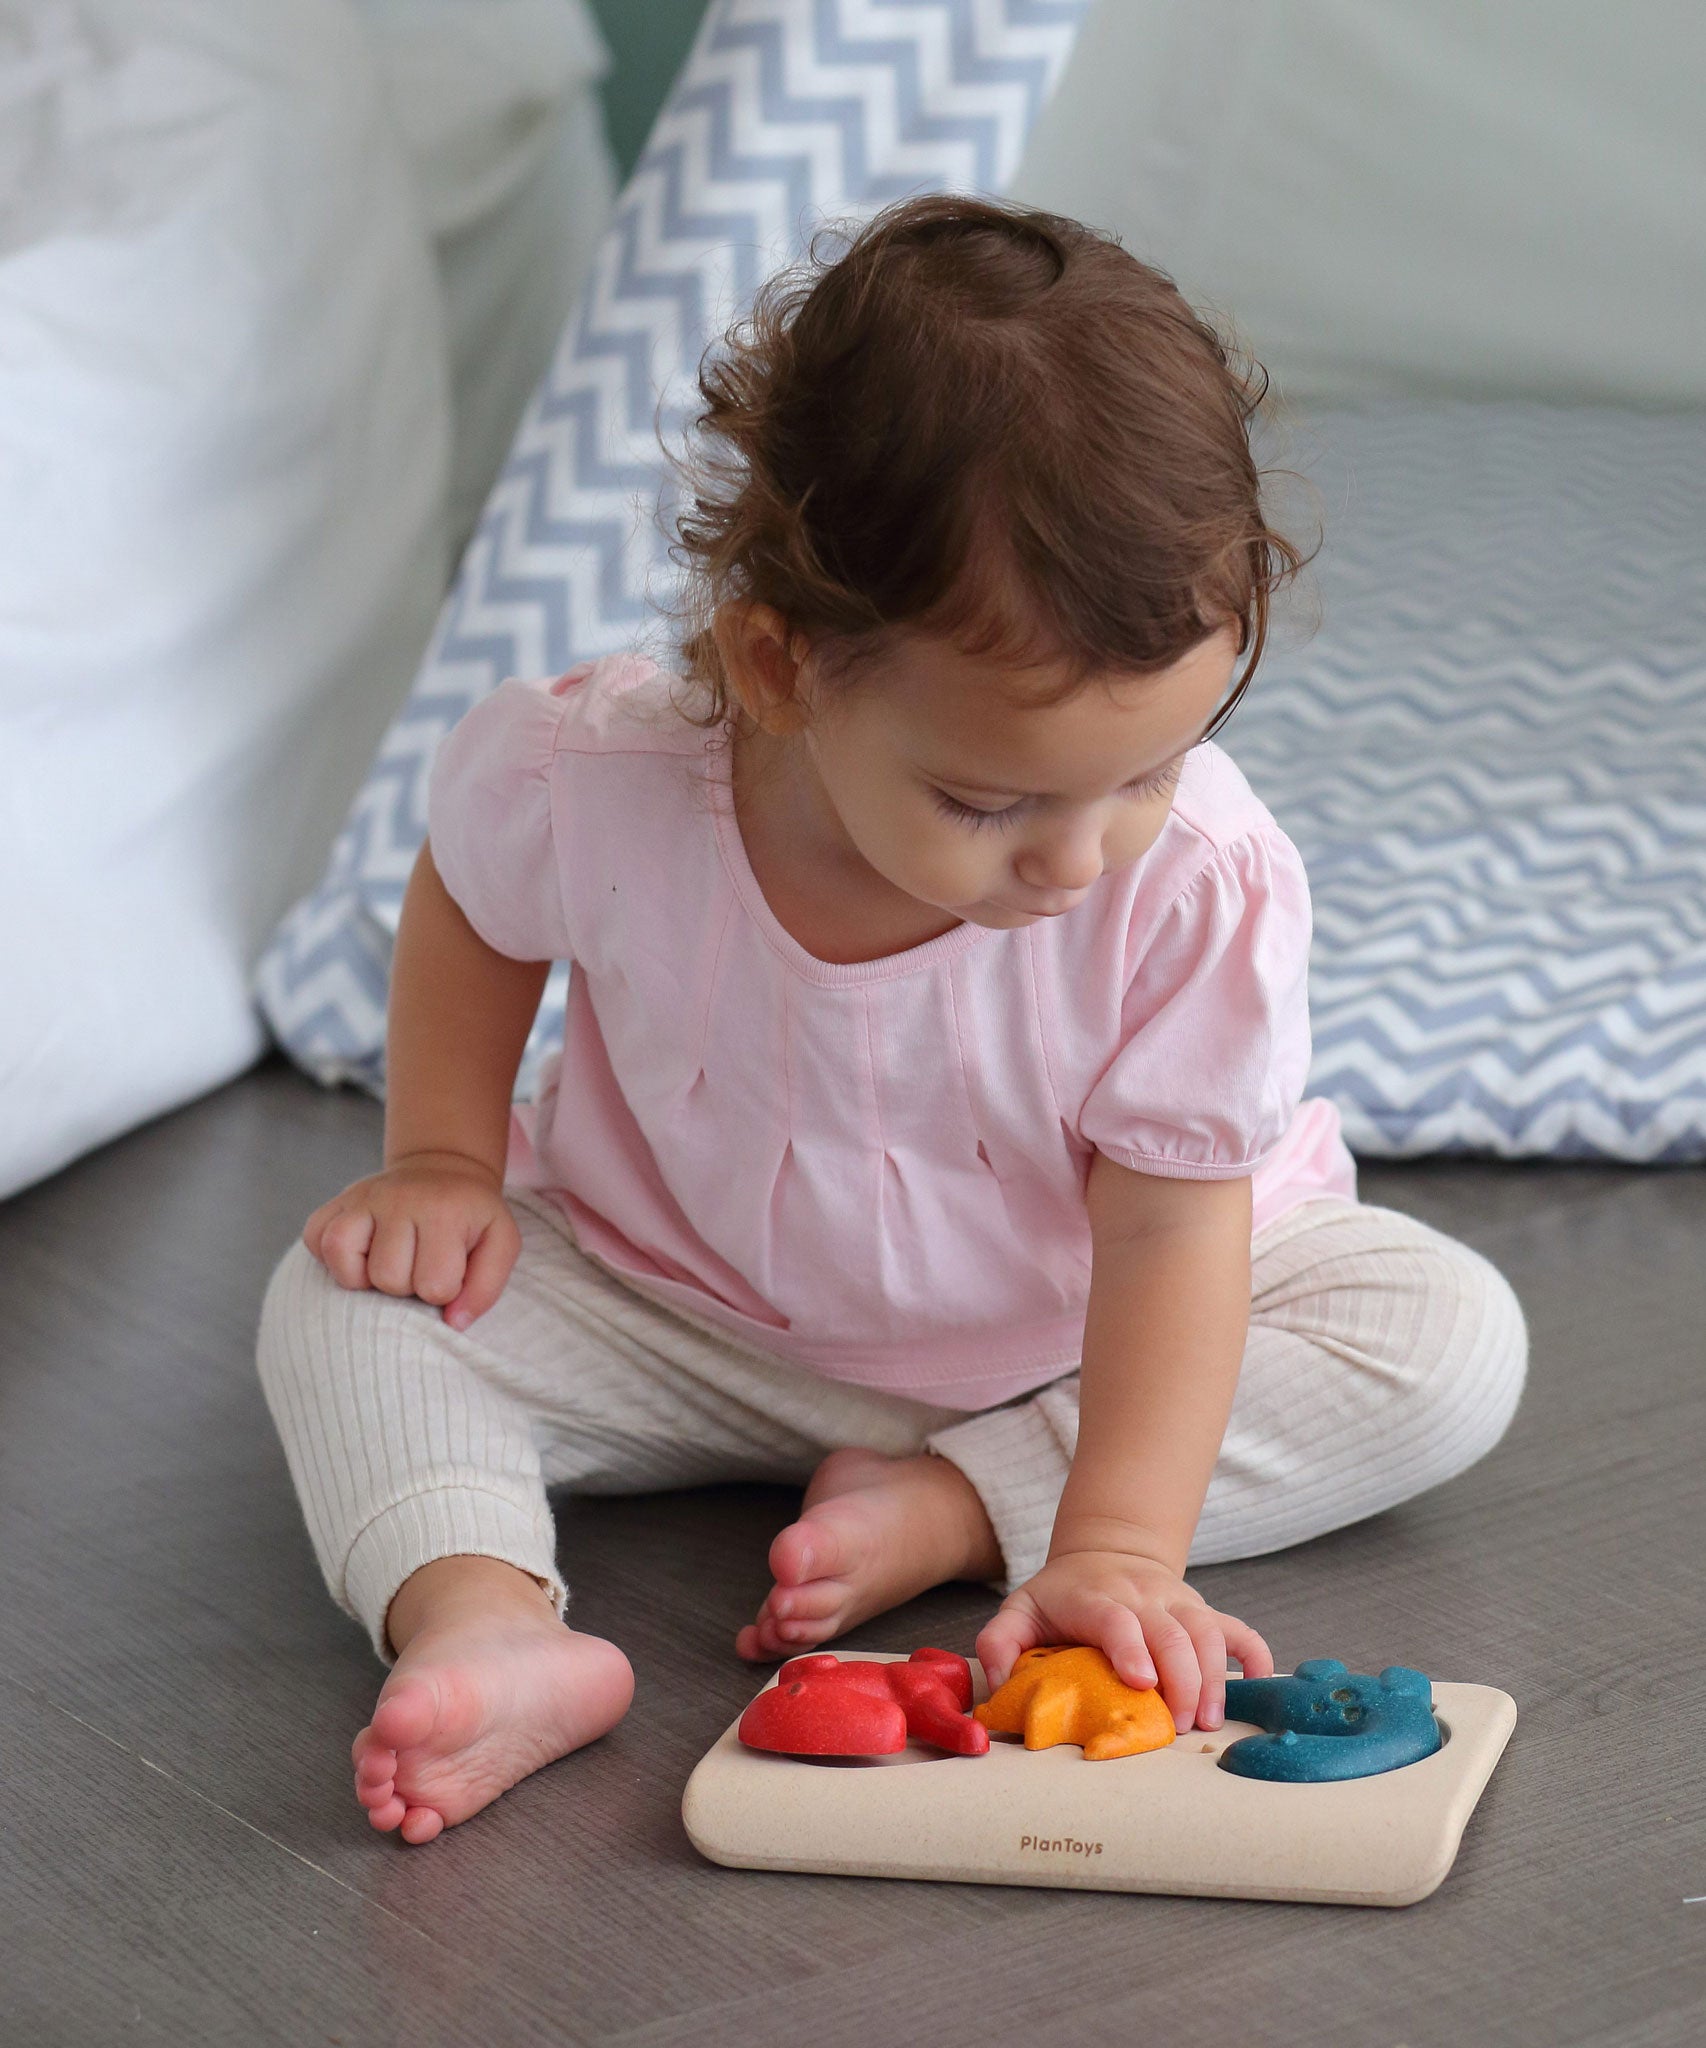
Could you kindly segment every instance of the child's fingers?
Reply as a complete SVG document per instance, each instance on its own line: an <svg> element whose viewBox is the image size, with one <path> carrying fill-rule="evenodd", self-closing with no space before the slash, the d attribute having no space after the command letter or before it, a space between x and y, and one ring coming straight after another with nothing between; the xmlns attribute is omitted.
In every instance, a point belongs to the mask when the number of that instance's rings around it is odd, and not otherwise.
<svg viewBox="0 0 1706 2048"><path fill-rule="evenodd" d="M1181 1733L1194 1724L1203 1682L1196 1644L1174 1614L1164 1608L1151 1610L1146 1632L1149 1648L1159 1675L1159 1687Z"/></svg>
<svg viewBox="0 0 1706 2048"><path fill-rule="evenodd" d="M507 1209L492 1220L470 1251L460 1290L444 1309L445 1320L461 1330L487 1312L497 1301L513 1267L520 1248L520 1233Z"/></svg>
<svg viewBox="0 0 1706 2048"><path fill-rule="evenodd" d="M377 1221L367 1258L368 1280L374 1288L394 1296L409 1296L413 1291L417 1233L414 1221L407 1217L387 1217Z"/></svg>
<svg viewBox="0 0 1706 2048"><path fill-rule="evenodd" d="M1142 1623L1135 1612L1120 1603L1110 1602L1095 1627L1094 1636L1122 1683L1145 1691L1157 1685L1157 1673Z"/></svg>
<svg viewBox="0 0 1706 2048"><path fill-rule="evenodd" d="M326 1203L314 1211L307 1220L301 1234L301 1241L316 1259L324 1263L321 1246L326 1228L338 1212L333 1203Z"/></svg>
<svg viewBox="0 0 1706 2048"><path fill-rule="evenodd" d="M335 1281L347 1290L365 1289L369 1284L367 1257L375 1229L375 1218L364 1209L338 1211L327 1218L321 1229L318 1248L310 1246Z"/></svg>
<svg viewBox="0 0 1706 2048"><path fill-rule="evenodd" d="M976 1641L975 1652L984 1669L991 1691L1005 1682L1018 1658L1023 1652L1040 1644L1043 1639L1037 1617L1027 1608L1003 1606L981 1632Z"/></svg>
<svg viewBox="0 0 1706 2048"><path fill-rule="evenodd" d="M1195 1647L1201 1678L1201 1686L1195 1713L1196 1724L1206 1729L1220 1726L1224 1718L1226 1643L1218 1618L1212 1610L1202 1607L1181 1610L1177 1617L1190 1635Z"/></svg>
<svg viewBox="0 0 1706 2048"><path fill-rule="evenodd" d="M1245 1678L1261 1678L1273 1675L1275 1667L1271 1651L1264 1638L1255 1630L1234 1617L1222 1615L1221 1619L1227 1653L1238 1661Z"/></svg>
<svg viewBox="0 0 1706 2048"><path fill-rule="evenodd" d="M463 1285L467 1258L462 1230L452 1221L426 1220L418 1223L413 1269L413 1291L423 1302L442 1307L455 1299Z"/></svg>

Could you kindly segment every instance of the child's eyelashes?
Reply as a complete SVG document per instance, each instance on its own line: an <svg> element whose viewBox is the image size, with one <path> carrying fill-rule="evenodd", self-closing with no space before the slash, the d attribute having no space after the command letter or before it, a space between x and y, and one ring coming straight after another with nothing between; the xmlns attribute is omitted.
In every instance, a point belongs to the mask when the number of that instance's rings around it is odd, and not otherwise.
<svg viewBox="0 0 1706 2048"><path fill-rule="evenodd" d="M1005 829L1015 825L1034 800L1029 798L1020 798L998 809L981 809L962 802L940 788L933 788L932 793L939 811L975 830L987 827ZM1150 799L1161 795L1176 786L1183 762L1177 761L1150 775L1122 787L1118 794L1132 799Z"/></svg>
<svg viewBox="0 0 1706 2048"><path fill-rule="evenodd" d="M932 791L938 809L946 815L962 822L974 829L985 827L1007 828L1014 824L1025 807L1025 800L1021 799L1006 807L996 810L982 810L963 803L939 788Z"/></svg>

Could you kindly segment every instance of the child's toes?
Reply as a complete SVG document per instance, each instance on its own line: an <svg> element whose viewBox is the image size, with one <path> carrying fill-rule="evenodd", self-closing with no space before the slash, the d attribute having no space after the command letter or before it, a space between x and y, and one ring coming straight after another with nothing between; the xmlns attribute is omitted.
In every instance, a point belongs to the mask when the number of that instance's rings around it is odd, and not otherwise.
<svg viewBox="0 0 1706 2048"><path fill-rule="evenodd" d="M779 1587L797 1588L812 1580L840 1575L851 1569L856 1560L849 1555L849 1538L822 1516L807 1516L784 1528L773 1541L768 1558L769 1567Z"/></svg>
<svg viewBox="0 0 1706 2048"><path fill-rule="evenodd" d="M757 1648L757 1654L762 1658L785 1657L788 1653L787 1639L783 1637L774 1618L762 1614L753 1626L752 1634Z"/></svg>
<svg viewBox="0 0 1706 2048"><path fill-rule="evenodd" d="M371 1810L384 1806L395 1796L395 1782L393 1777L388 1777L381 1781L364 1780L358 1775L355 1785L355 1796L361 1805Z"/></svg>
<svg viewBox="0 0 1706 2048"><path fill-rule="evenodd" d="M775 1624L788 1616L791 1595L789 1589L773 1586L762 1603L754 1619L756 1625L761 1632L767 1634L773 1631Z"/></svg>
<svg viewBox="0 0 1706 2048"><path fill-rule="evenodd" d="M395 1803L396 1753L374 1737L372 1727L360 1731L352 1746L355 1796L360 1804L374 1813ZM374 1823L394 1827L402 1816L400 1810L385 1823Z"/></svg>
<svg viewBox="0 0 1706 2048"><path fill-rule="evenodd" d="M813 1582L811 1602L773 1621L773 1633L790 1654L821 1643L840 1633L847 1625L849 1589L838 1581Z"/></svg>
<svg viewBox="0 0 1706 2048"><path fill-rule="evenodd" d="M773 1633L790 1654L817 1644L837 1635L846 1625L849 1589L837 1581L814 1582L811 1603L774 1620L772 1625Z"/></svg>
<svg viewBox="0 0 1706 2048"><path fill-rule="evenodd" d="M370 1824L378 1831L395 1831L404 1819L408 1810L404 1801L393 1791L382 1805L368 1808Z"/></svg>
<svg viewBox="0 0 1706 2048"><path fill-rule="evenodd" d="M371 1729L375 1742L395 1752L421 1745L432 1732L438 1713L438 1696L432 1686L418 1679L410 1679L396 1686L395 1691L383 1691L374 1713Z"/></svg>
<svg viewBox="0 0 1706 2048"><path fill-rule="evenodd" d="M741 1629L737 1635L736 1644L737 1654L751 1661L762 1661L790 1655L790 1643L779 1631L779 1625L767 1602L753 1623Z"/></svg>
<svg viewBox="0 0 1706 2048"><path fill-rule="evenodd" d="M776 1632L788 1653L792 1654L826 1640L837 1632L831 1619L802 1619L779 1623Z"/></svg>
<svg viewBox="0 0 1706 2048"><path fill-rule="evenodd" d="M422 1806L408 1807L402 1817L400 1831L404 1840L418 1846L432 1841L444 1830L444 1819L437 1810Z"/></svg>
<svg viewBox="0 0 1706 2048"><path fill-rule="evenodd" d="M800 1622L820 1623L831 1619L844 1610L848 1604L851 1589L844 1580L821 1577L799 1586L776 1590L766 1604L769 1614L778 1627Z"/></svg>
<svg viewBox="0 0 1706 2048"><path fill-rule="evenodd" d="M395 1778L397 1763L396 1752L375 1743L357 1756L355 1771L357 1786L371 1786L392 1782Z"/></svg>

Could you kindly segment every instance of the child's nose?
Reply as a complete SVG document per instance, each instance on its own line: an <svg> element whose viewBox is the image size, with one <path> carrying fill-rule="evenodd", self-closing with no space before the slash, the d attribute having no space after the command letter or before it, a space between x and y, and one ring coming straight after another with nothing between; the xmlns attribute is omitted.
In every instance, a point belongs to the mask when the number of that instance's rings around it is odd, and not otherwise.
<svg viewBox="0 0 1706 2048"><path fill-rule="evenodd" d="M1103 870L1100 835L1093 833L1054 835L1025 849L1016 860L1016 867L1021 880L1031 887L1071 892L1087 889L1098 880Z"/></svg>

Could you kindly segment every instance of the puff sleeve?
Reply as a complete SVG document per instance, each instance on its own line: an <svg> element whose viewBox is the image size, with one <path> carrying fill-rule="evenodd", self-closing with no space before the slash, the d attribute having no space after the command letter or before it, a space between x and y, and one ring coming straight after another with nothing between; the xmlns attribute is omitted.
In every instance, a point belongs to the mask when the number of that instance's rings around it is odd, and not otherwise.
<svg viewBox="0 0 1706 2048"><path fill-rule="evenodd" d="M1119 1044L1083 1102L1079 1129L1085 1142L1132 1169L1164 1176L1220 1179L1249 1175L1285 1134L1301 1100L1311 1057L1306 979L1312 915L1302 858L1281 831L1272 825L1223 847L1170 904L1131 965L1120 1013Z"/></svg>
<svg viewBox="0 0 1706 2048"><path fill-rule="evenodd" d="M428 831L434 862L448 892L486 943L509 958L531 961L567 959L571 952L553 815L553 771L564 706L561 692L580 677L575 673L552 682L509 680L471 708L441 743L428 784Z"/></svg>

